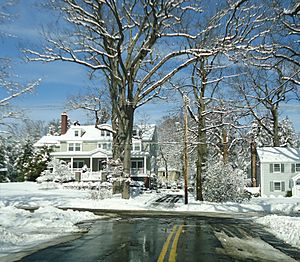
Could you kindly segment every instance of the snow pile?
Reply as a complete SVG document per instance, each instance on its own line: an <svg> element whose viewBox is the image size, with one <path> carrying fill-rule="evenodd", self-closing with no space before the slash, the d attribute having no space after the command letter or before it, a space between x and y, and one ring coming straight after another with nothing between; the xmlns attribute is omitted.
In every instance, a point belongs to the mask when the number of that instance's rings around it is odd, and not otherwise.
<svg viewBox="0 0 300 262"><path fill-rule="evenodd" d="M69 210L65 211L52 207L43 207L37 210L33 213L11 206L2 206L0 210L0 232L1 236L0 245L0 256L2 256L12 252L16 252L26 248L34 246L41 243L46 242L55 238L72 233L77 233L83 231L76 224L83 221L98 219L99 217L90 212L81 212Z"/></svg>
<svg viewBox="0 0 300 262"><path fill-rule="evenodd" d="M280 239L284 240L285 242L298 248L299 248L300 244L300 217L281 216L275 215L268 215L263 217L256 219L257 222L261 224L266 226L266 229Z"/></svg>
<svg viewBox="0 0 300 262"><path fill-rule="evenodd" d="M195 201L190 193L189 204L184 206L183 200L173 204L159 205L155 202L160 196L173 194L168 190L160 193L146 191L144 194L130 199L121 199L121 195L114 195L109 198L101 200L91 196L91 190L64 189L62 185L58 184L58 188L53 187L53 189L41 190L37 183L29 182L23 183L0 183L0 256L10 253L19 251L48 241L59 236L69 235L71 233L81 232L81 229L77 227L77 223L85 220L101 218L88 212L67 211L63 211L55 207L118 210L127 210L170 211L207 213L236 214L242 214L242 216L254 217L254 221L266 225L273 234L291 244L298 247L300 246L300 217L291 217L286 215L300 215L300 198L286 198L282 197L272 198L253 198L248 202L241 203L231 202L222 203L204 202ZM16 208L38 208L34 213ZM267 215L261 218L257 218L257 212ZM183 195L183 191L173 193ZM98 195L98 190L93 192Z"/></svg>
<svg viewBox="0 0 300 262"><path fill-rule="evenodd" d="M290 197L285 197L279 196L281 197L268 197L270 198L264 197L252 198L250 202L249 201L249 205L260 207L263 212L283 215L296 214L300 214L300 198Z"/></svg>

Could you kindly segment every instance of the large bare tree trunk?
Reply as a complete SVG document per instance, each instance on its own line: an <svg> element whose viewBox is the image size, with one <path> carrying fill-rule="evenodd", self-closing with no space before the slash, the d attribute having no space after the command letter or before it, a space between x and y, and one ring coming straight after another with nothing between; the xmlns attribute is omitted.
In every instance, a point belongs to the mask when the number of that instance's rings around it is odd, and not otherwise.
<svg viewBox="0 0 300 262"><path fill-rule="evenodd" d="M273 123L273 145L274 147L278 147L280 146L279 135L279 120L278 111L276 107L273 107L271 110L272 117Z"/></svg>

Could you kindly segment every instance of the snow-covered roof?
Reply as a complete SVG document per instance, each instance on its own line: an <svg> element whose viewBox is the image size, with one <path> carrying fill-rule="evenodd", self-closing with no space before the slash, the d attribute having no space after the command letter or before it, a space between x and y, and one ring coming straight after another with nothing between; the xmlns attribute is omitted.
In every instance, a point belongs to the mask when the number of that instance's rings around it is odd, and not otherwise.
<svg viewBox="0 0 300 262"><path fill-rule="evenodd" d="M52 146L59 145L59 142L60 136L56 136L46 135L48 136L44 136L34 144L35 147Z"/></svg>
<svg viewBox="0 0 300 262"><path fill-rule="evenodd" d="M143 132L141 132L142 134L142 140L149 141L151 141L152 140L155 133L156 125L154 124L149 124L145 125L136 125L135 127Z"/></svg>
<svg viewBox="0 0 300 262"><path fill-rule="evenodd" d="M33 146L39 147L47 145L59 145L60 141L85 141L112 140L112 136L101 136L102 129L113 133L111 125L107 124L102 124L97 128L93 125L73 125L69 128L65 134L58 136L52 136L50 135L44 136L38 141ZM151 141L154 135L156 126L154 125L139 125L136 127L142 131L142 141ZM75 136L75 131L79 130L79 135ZM138 140L140 139L135 139Z"/></svg>
<svg viewBox="0 0 300 262"><path fill-rule="evenodd" d="M300 149L298 148L293 148L273 147L263 147L261 148L257 148L257 151L260 162L267 162L265 163L274 162L284 162L286 163L291 162L300 161Z"/></svg>
<svg viewBox="0 0 300 262"><path fill-rule="evenodd" d="M101 130L106 130L112 132L112 128L111 125L106 124L102 124L97 128L93 125L86 125L82 126L74 125L69 128L66 133L60 136L60 141L70 141L74 140L79 141L95 141L100 140L101 134ZM79 136L75 136L74 133L75 130L81 131L81 133Z"/></svg>

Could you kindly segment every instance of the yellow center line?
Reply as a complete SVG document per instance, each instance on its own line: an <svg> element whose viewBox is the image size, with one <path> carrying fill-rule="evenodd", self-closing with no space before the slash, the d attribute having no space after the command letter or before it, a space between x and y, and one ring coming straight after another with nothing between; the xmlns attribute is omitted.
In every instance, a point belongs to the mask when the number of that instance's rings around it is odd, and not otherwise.
<svg viewBox="0 0 300 262"><path fill-rule="evenodd" d="M170 233L162 249L158 259L157 262L163 262L164 260L164 258L168 250L169 245L173 235L175 232L177 228L177 225L174 225L171 232Z"/></svg>
<svg viewBox="0 0 300 262"><path fill-rule="evenodd" d="M169 262L176 262L177 248L178 243L180 235L182 231L183 227L183 225L179 226L179 227L177 231L174 239L172 245L169 257Z"/></svg>

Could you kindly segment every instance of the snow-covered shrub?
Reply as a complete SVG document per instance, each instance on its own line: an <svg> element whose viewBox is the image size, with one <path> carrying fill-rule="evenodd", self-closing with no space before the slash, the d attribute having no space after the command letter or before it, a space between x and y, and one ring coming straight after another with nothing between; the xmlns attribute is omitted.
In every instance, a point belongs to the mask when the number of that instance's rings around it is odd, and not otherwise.
<svg viewBox="0 0 300 262"><path fill-rule="evenodd" d="M74 181L74 175L71 171L67 163L64 161L56 159L54 159L50 161L48 165L47 170L43 171L39 177L35 180L39 183L46 182L55 182L62 183L67 182Z"/></svg>
<svg viewBox="0 0 300 262"><path fill-rule="evenodd" d="M110 183L104 182L99 186L98 190L91 190L89 195L90 199L96 200L100 200L113 197L112 196L112 185Z"/></svg>
<svg viewBox="0 0 300 262"><path fill-rule="evenodd" d="M207 166L207 170L204 177L203 186L203 197L205 201L216 202L226 202L230 201L235 202L241 202L244 200L248 199L248 195L244 192L244 177L243 173L239 170L234 170L229 164L225 164L221 161Z"/></svg>
<svg viewBox="0 0 300 262"><path fill-rule="evenodd" d="M51 181L49 182L43 182L39 185L39 189L42 190L51 190L56 189L60 186L56 183Z"/></svg>

